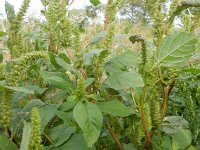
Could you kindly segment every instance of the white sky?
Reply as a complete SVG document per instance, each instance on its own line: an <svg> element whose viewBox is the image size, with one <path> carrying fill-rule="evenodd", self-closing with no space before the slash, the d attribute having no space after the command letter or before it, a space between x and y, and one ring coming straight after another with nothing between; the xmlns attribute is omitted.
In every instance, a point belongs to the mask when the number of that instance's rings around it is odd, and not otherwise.
<svg viewBox="0 0 200 150"><path fill-rule="evenodd" d="M40 12L43 8L42 4L40 0L31 0L31 2L27 15L35 14L33 15L35 16L39 16ZM90 5L90 1L88 0L75 0L72 6L71 7L71 8L75 8L78 9L83 8L87 5ZM7 1L14 6L16 12L18 11L23 1L24 0L7 0ZM6 0L0 0L0 14L5 14L5 2ZM99 0L103 3L105 3L108 1L106 0Z"/></svg>

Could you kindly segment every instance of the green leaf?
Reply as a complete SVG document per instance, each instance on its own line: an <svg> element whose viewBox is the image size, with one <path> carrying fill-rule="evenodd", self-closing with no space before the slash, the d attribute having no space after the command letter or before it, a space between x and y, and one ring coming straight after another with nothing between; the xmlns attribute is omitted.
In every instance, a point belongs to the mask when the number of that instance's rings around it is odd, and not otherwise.
<svg viewBox="0 0 200 150"><path fill-rule="evenodd" d="M76 128L77 127L66 127L68 126L61 124L63 125L59 125L51 129L49 129L47 134L51 140L52 140L54 144L51 146L56 146L56 147L61 145L70 138L70 137L74 132L75 134Z"/></svg>
<svg viewBox="0 0 200 150"><path fill-rule="evenodd" d="M133 115L133 109L130 107L125 106L124 104L118 101L110 101L108 102L101 102L97 103L98 107L100 108L102 112L110 114L115 116L126 117L131 115L132 113Z"/></svg>
<svg viewBox="0 0 200 150"><path fill-rule="evenodd" d="M21 147L20 145L20 150L27 150L28 149L29 139L31 131L31 124L27 122L24 122L23 134L22 138Z"/></svg>
<svg viewBox="0 0 200 150"><path fill-rule="evenodd" d="M56 114L56 116L62 120L63 120L66 125L71 126L73 123L74 125L73 115L73 111L64 112L62 111L57 111Z"/></svg>
<svg viewBox="0 0 200 150"><path fill-rule="evenodd" d="M59 58L63 60L68 64L72 63L71 62L71 61L68 56L64 53L60 53L58 57Z"/></svg>
<svg viewBox="0 0 200 150"><path fill-rule="evenodd" d="M107 32L105 31L98 33L95 37L94 36L90 42L90 44L96 44L100 42L101 40L107 36Z"/></svg>
<svg viewBox="0 0 200 150"><path fill-rule="evenodd" d="M200 1L198 0L180 0L179 5L182 6L195 7L200 7Z"/></svg>
<svg viewBox="0 0 200 150"><path fill-rule="evenodd" d="M189 125L188 121L183 118L184 117L178 116L169 116L164 118L161 128L162 126L161 130L166 133L169 134L173 134L181 130L183 130L189 127Z"/></svg>
<svg viewBox="0 0 200 150"><path fill-rule="evenodd" d="M8 89L15 90L13 91L20 92L28 94L34 94L36 92L40 93L41 91L42 93L47 89L45 88L40 88L39 86L35 85L30 85L22 87L7 86L5 86L1 85L4 87Z"/></svg>
<svg viewBox="0 0 200 150"><path fill-rule="evenodd" d="M70 91L74 89L74 85L70 79L68 78L66 74L59 72L53 72L41 71L41 75L45 81L46 81L58 88L65 90L69 90Z"/></svg>
<svg viewBox="0 0 200 150"><path fill-rule="evenodd" d="M22 92L28 94L34 94L34 90L29 89L26 87L17 87L9 86L5 86L5 88L13 90L18 92Z"/></svg>
<svg viewBox="0 0 200 150"><path fill-rule="evenodd" d="M189 59L192 56L196 49L197 40L195 36L194 37L191 33L183 32L176 32L166 37L162 42L158 50L157 62L156 63L154 67L161 64L162 65L166 66L167 65L174 65L182 63Z"/></svg>
<svg viewBox="0 0 200 150"><path fill-rule="evenodd" d="M67 111L73 108L74 108L75 104L76 106L76 101L68 101L64 103L61 105L61 106L60 110L63 111Z"/></svg>
<svg viewBox="0 0 200 150"><path fill-rule="evenodd" d="M13 21L15 17L15 13L14 6L9 3L6 1L5 2L5 9L7 16L8 19L10 23L11 22Z"/></svg>
<svg viewBox="0 0 200 150"><path fill-rule="evenodd" d="M18 149L16 145L10 140L5 137L0 136L0 150L17 150Z"/></svg>
<svg viewBox="0 0 200 150"><path fill-rule="evenodd" d="M0 54L0 63L2 63L4 58L3 59L3 54Z"/></svg>
<svg viewBox="0 0 200 150"><path fill-rule="evenodd" d="M137 150L137 146L133 145L135 144L130 143L128 144L123 144L123 150Z"/></svg>
<svg viewBox="0 0 200 150"><path fill-rule="evenodd" d="M74 118L83 132L83 135L85 139L88 146L91 147L97 140L100 135L101 131L102 125L103 120L102 113L98 106L93 103L89 102L84 102L80 101L75 107L73 113Z"/></svg>
<svg viewBox="0 0 200 150"><path fill-rule="evenodd" d="M57 106L55 105L46 105L46 106L39 108L39 111L41 123L41 128L42 132L44 130L46 126L49 122L54 116L55 115L57 110Z"/></svg>
<svg viewBox="0 0 200 150"><path fill-rule="evenodd" d="M51 63L54 67L58 69L61 68L57 62L56 59L57 56L53 53L51 52L47 53L49 54L49 58Z"/></svg>
<svg viewBox="0 0 200 150"><path fill-rule="evenodd" d="M169 136L167 136L167 135L163 137L163 149L165 150L169 150L170 149L171 150L172 148L172 142Z"/></svg>
<svg viewBox="0 0 200 150"><path fill-rule="evenodd" d="M126 68L128 69L133 66L137 66L141 61L139 57L133 52L129 51L127 51L109 60L107 64L111 64L115 66L120 69L124 69Z"/></svg>
<svg viewBox="0 0 200 150"><path fill-rule="evenodd" d="M33 99L27 103L24 107L25 108L21 109L21 112L30 112L31 111L33 107L35 107L39 108L45 105L46 104L39 99Z"/></svg>
<svg viewBox="0 0 200 150"><path fill-rule="evenodd" d="M189 130L185 130L177 132L176 132L173 137L172 141L173 145L173 147L177 148L175 149L177 150L182 149L180 150L184 149L191 144L192 140L191 133Z"/></svg>
<svg viewBox="0 0 200 150"><path fill-rule="evenodd" d="M0 37L6 35L7 35L7 33L2 31L0 31Z"/></svg>
<svg viewBox="0 0 200 150"><path fill-rule="evenodd" d="M101 2L98 0L90 0L91 3L95 6L96 6Z"/></svg>
<svg viewBox="0 0 200 150"><path fill-rule="evenodd" d="M102 49L92 49L90 50L86 53L84 57L84 61L85 65L91 65L92 63L92 59L94 55L95 57L95 55L102 58L106 58L104 57L108 55L108 50Z"/></svg>
<svg viewBox="0 0 200 150"><path fill-rule="evenodd" d="M86 88L91 85L94 81L96 79L92 78L89 78L85 80L84 83L84 87Z"/></svg>
<svg viewBox="0 0 200 150"><path fill-rule="evenodd" d="M116 73L108 77L106 81L106 85L107 83L109 87L114 89L117 90L125 90L131 88L142 87L144 85L142 77L137 73L133 72L125 72L121 71L121 72Z"/></svg>
<svg viewBox="0 0 200 150"><path fill-rule="evenodd" d="M66 143L59 147L53 149L56 150L95 150L95 148L89 148L84 140L83 136L80 134L74 134Z"/></svg>
<svg viewBox="0 0 200 150"><path fill-rule="evenodd" d="M129 37L129 40L134 44L136 42L141 42L139 41L144 42L145 42L145 39L139 35L133 35Z"/></svg>

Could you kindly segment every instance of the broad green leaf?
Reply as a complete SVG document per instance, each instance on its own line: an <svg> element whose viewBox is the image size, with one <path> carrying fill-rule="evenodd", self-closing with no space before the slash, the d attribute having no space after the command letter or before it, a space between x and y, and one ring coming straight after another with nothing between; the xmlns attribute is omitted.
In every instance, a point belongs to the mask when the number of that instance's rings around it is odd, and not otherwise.
<svg viewBox="0 0 200 150"><path fill-rule="evenodd" d="M51 146L56 146L56 147L61 145L70 138L70 137L74 132L75 134L76 128L77 127L67 127L67 126L63 124L61 125L60 125L48 130L47 132L48 132L47 134L49 138L53 141L53 145Z"/></svg>
<svg viewBox="0 0 200 150"><path fill-rule="evenodd" d="M0 136L0 150L17 150L18 148L17 147L12 141L5 137Z"/></svg>
<svg viewBox="0 0 200 150"><path fill-rule="evenodd" d="M89 102L84 102L80 101L75 107L73 113L74 118L83 132L83 135L85 139L88 146L91 147L96 142L99 137L101 132L102 124L103 120L102 113L98 106L93 103Z"/></svg>
<svg viewBox="0 0 200 150"><path fill-rule="evenodd" d="M189 59L192 56L196 49L197 40L195 36L194 37L191 33L183 32L176 32L166 37L162 42L158 50L158 52L157 61L155 66L160 65L174 65L182 63Z"/></svg>
<svg viewBox="0 0 200 150"><path fill-rule="evenodd" d="M66 74L59 72L53 72L41 71L41 74L44 80L57 87L58 88L65 90L69 90L70 91L74 89L74 85L70 79L68 78Z"/></svg>
<svg viewBox="0 0 200 150"><path fill-rule="evenodd" d="M129 51L127 51L115 57L110 59L107 63L107 64L111 64L115 66L120 69L124 69L127 68L127 69L133 66L136 67L141 61L139 57L133 52Z"/></svg>
<svg viewBox="0 0 200 150"><path fill-rule="evenodd" d="M101 2L98 0L90 0L91 3L95 6L96 6Z"/></svg>
<svg viewBox="0 0 200 150"><path fill-rule="evenodd" d="M57 106L52 104L53 105L47 105L43 107L39 108L40 119L41 121L41 128L42 132L44 130L46 126L49 122L54 116L55 115L57 110Z"/></svg>
<svg viewBox="0 0 200 150"><path fill-rule="evenodd" d="M176 150L180 150L184 149L190 145L192 141L191 132L188 130L185 130L177 132L174 134L172 141L173 145L174 148L175 146Z"/></svg>
<svg viewBox="0 0 200 150"><path fill-rule="evenodd" d="M183 130L189 127L189 125L188 121L183 118L184 117L178 116L167 116L169 117L165 117L162 124L161 129L164 132L168 134L172 134L177 132L181 130Z"/></svg>
<svg viewBox="0 0 200 150"><path fill-rule="evenodd" d="M27 150L28 149L29 139L31 131L31 124L28 122L24 122L23 134L21 143L20 150Z"/></svg>
<svg viewBox="0 0 200 150"><path fill-rule="evenodd" d="M106 83L109 87L114 89L117 90L125 90L131 88L142 87L144 83L143 84L143 80L142 78L138 73L132 72L125 72L121 71L121 72L116 73L112 75L107 78Z"/></svg>
<svg viewBox="0 0 200 150"><path fill-rule="evenodd" d="M73 108L76 104L76 102L74 101L68 101L64 103L60 106L62 107L59 109L62 111L67 111Z"/></svg>
<svg viewBox="0 0 200 150"><path fill-rule="evenodd" d="M130 107L126 106L122 103L118 101L110 101L108 102L101 102L97 103L97 104L101 110L102 112L110 114L115 116L126 117L131 115L132 113L133 115L133 109Z"/></svg>
<svg viewBox="0 0 200 150"><path fill-rule="evenodd" d="M86 143L82 135L83 134L75 134L66 142L61 146L53 149L56 150L95 150L95 148L89 148Z"/></svg>

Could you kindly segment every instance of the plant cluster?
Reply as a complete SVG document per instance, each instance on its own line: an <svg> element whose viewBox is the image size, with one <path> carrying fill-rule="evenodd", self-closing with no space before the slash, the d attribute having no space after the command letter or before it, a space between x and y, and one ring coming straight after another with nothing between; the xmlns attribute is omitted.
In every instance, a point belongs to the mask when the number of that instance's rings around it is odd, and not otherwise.
<svg viewBox="0 0 200 150"><path fill-rule="evenodd" d="M89 43L84 42L83 35L87 34L86 29L89 25L83 25L74 21L70 16L70 7L73 1L63 0L41 0L45 10L41 11L46 20L42 21L35 19L33 25L22 22L30 3L30 0L24 0L20 10L16 15L12 5L6 1L5 5L7 16L6 24L8 25L6 32L0 32L0 36L9 37L4 40L6 49L11 55L11 59L5 60L1 54L0 57L0 148L7 150L69 150L116 150L200 150L200 89L199 82L200 76L199 55L198 50L199 46L198 35L200 16L200 2L196 0L169 0L143 0L142 3L150 18L152 33L151 38L133 34L117 35L118 25L116 21L117 12L122 8L133 1L127 0L109 0L105 9L105 21L101 27L102 31L89 38ZM129 41L134 47L136 43L141 44L140 51L136 52L122 44L118 52L113 48L123 43L123 37L128 37ZM99 0L89 0L95 7L101 5ZM121 42L117 44L116 39L122 35ZM174 26L177 19L180 23L180 27ZM126 31L122 33L130 33Z"/></svg>

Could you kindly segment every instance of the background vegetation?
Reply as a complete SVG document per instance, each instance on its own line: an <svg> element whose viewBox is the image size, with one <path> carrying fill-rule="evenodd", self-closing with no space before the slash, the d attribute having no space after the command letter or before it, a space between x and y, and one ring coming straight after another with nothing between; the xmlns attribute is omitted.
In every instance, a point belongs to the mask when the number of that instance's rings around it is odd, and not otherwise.
<svg viewBox="0 0 200 150"><path fill-rule="evenodd" d="M194 0L109 0L106 5L101 4L99 0L90 0L92 5L80 10L69 9L74 0L41 0L44 8L41 12L43 19L38 19L31 16L24 18L31 0L24 0L20 10L16 13L12 4L5 2L5 8L7 19L0 19L0 40L0 149L5 150L87 150L93 149L102 150L200 150L200 92L199 81L200 77L199 54L199 41L200 1Z"/></svg>

